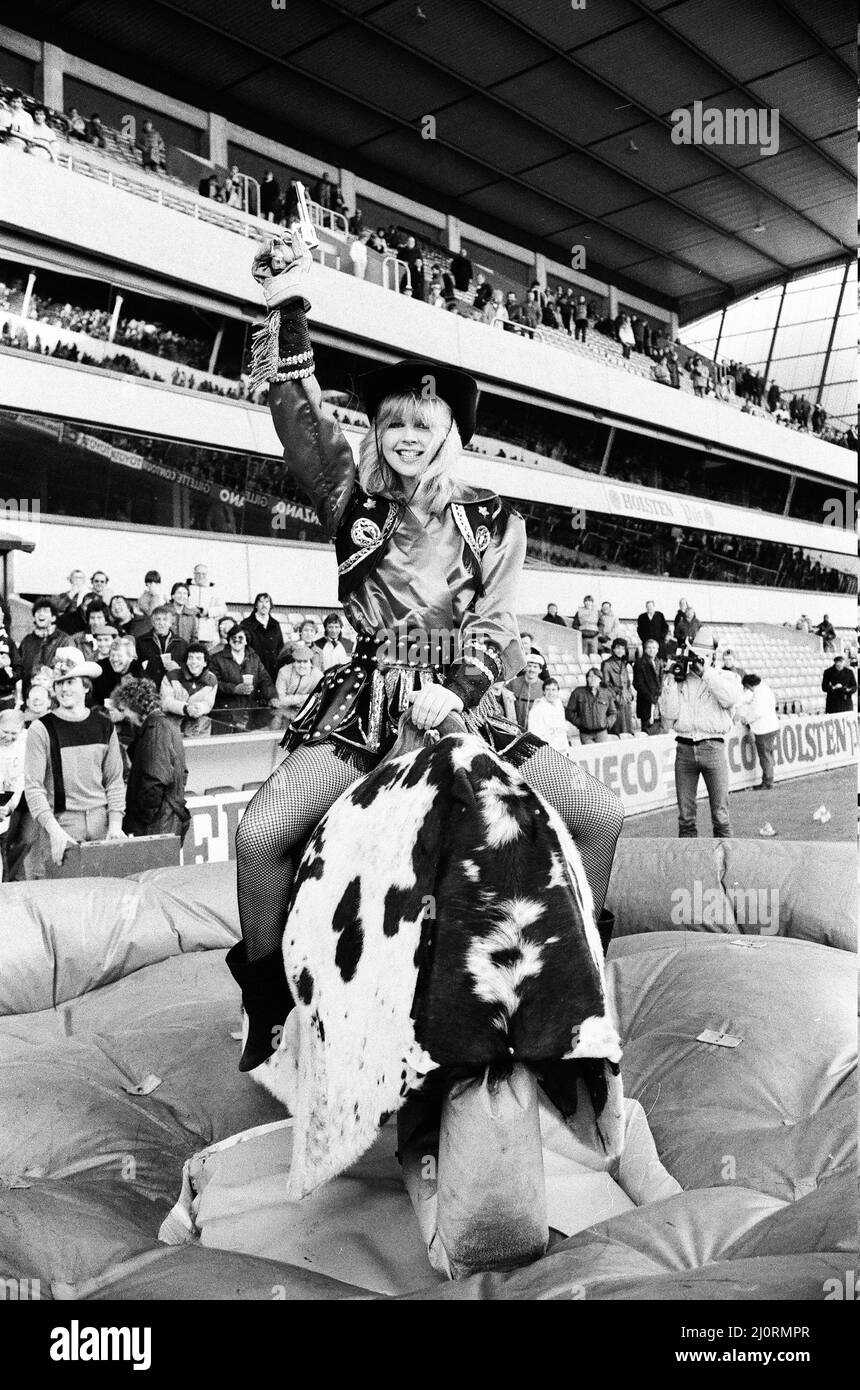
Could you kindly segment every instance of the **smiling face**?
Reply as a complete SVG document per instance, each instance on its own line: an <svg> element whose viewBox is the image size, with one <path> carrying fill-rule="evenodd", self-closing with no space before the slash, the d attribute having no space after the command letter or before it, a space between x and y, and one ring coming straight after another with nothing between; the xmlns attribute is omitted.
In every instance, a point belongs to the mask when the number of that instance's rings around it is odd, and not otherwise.
<svg viewBox="0 0 860 1390"><path fill-rule="evenodd" d="M377 429L380 447L384 460L404 482L417 482L435 457L450 427L452 418L448 406L439 399L426 399L410 396L388 398L380 407L377 423Z"/></svg>
<svg viewBox="0 0 860 1390"><path fill-rule="evenodd" d="M54 683L54 695L61 710L75 710L84 707L86 691L81 677L74 676Z"/></svg>
<svg viewBox="0 0 860 1390"><path fill-rule="evenodd" d="M33 614L33 622L35 631L41 635L51 632L55 626L55 619L51 609L44 607L34 609Z"/></svg>
<svg viewBox="0 0 860 1390"><path fill-rule="evenodd" d="M159 637L165 637L172 629L172 622L170 614L161 613L156 611L151 615L151 620L154 630Z"/></svg>
<svg viewBox="0 0 860 1390"><path fill-rule="evenodd" d="M42 717L51 708L51 695L43 685L33 685L28 694L26 704L27 709L36 717Z"/></svg>
<svg viewBox="0 0 860 1390"><path fill-rule="evenodd" d="M190 673L196 678L200 676L206 664L206 657L202 652L196 651L188 653L186 660L187 667Z"/></svg>

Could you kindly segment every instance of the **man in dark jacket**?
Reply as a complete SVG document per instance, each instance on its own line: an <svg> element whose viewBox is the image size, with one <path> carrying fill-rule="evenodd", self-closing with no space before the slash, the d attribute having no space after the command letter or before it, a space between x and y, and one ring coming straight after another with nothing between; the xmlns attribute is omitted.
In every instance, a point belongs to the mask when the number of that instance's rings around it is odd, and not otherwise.
<svg viewBox="0 0 860 1390"><path fill-rule="evenodd" d="M151 612L152 631L140 638L137 643L137 654L145 675L159 689L164 675L178 671L184 662L188 645L174 633L174 609L169 605L160 605Z"/></svg>
<svg viewBox="0 0 860 1390"><path fill-rule="evenodd" d="M41 667L52 667L57 648L70 645L68 636L57 628L57 616L56 606L50 598L43 597L36 600L32 608L33 631L22 639L19 652L23 699L26 699L33 677Z"/></svg>
<svg viewBox="0 0 860 1390"><path fill-rule="evenodd" d="M268 704L273 707L280 706L277 693L269 675L256 653L249 648L247 634L242 628L237 627L230 632L227 651L213 654L209 665L219 684L214 708L246 709Z"/></svg>
<svg viewBox="0 0 860 1390"><path fill-rule="evenodd" d="M250 647L261 660L270 678L274 681L280 658L284 648L283 634L280 624L272 614L272 597L266 592L261 592L255 596L253 608L240 625L247 634Z"/></svg>
<svg viewBox="0 0 860 1390"><path fill-rule="evenodd" d="M834 627L827 614L824 614L822 622L813 631L822 638L824 654L834 653L837 635Z"/></svg>
<svg viewBox="0 0 860 1390"><path fill-rule="evenodd" d="M824 670L821 689L826 693L825 713L850 712L853 708L853 695L857 689L857 682L853 672L847 665L844 656L836 655L832 666Z"/></svg>
<svg viewBox="0 0 860 1390"><path fill-rule="evenodd" d="M654 601L647 601L645 611L640 614L637 620L637 633L643 649L648 640L653 639L657 642L660 656L665 656L664 648L669 629L669 625L663 613L657 609Z"/></svg>
<svg viewBox="0 0 860 1390"><path fill-rule="evenodd" d="M665 665L659 654L658 641L652 637L645 640L643 653L633 663L633 685L636 692L636 714L642 725L642 732L647 734L660 732L660 720L654 721L655 708L660 696Z"/></svg>
<svg viewBox="0 0 860 1390"><path fill-rule="evenodd" d="M452 258L450 264L450 269L457 291L468 292L474 274L473 264L469 258L465 246L461 248Z"/></svg>
<svg viewBox="0 0 860 1390"><path fill-rule="evenodd" d="M602 664L601 670L603 683L610 691L616 704L616 720L612 731L618 734L634 732L632 718L633 689L627 642L622 638L618 638L613 641L610 655Z"/></svg>
<svg viewBox="0 0 860 1390"><path fill-rule="evenodd" d="M582 744L609 741L609 727L615 724L617 713L615 702L612 692L602 686L601 672L596 668L590 668L586 674L586 685L573 690L566 707L565 718L578 730Z"/></svg>
<svg viewBox="0 0 860 1390"><path fill-rule="evenodd" d="M543 621L567 627L567 625L564 619L559 615L557 605L553 603L548 604L547 612L544 616Z"/></svg>

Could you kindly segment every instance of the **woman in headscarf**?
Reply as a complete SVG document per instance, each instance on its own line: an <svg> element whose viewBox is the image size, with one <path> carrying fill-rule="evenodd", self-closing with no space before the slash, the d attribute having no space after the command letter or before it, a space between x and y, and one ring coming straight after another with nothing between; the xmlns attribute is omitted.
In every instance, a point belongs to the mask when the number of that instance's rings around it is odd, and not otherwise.
<svg viewBox="0 0 860 1390"><path fill-rule="evenodd" d="M313 499L324 533L336 545L340 603L358 637L347 666L332 666L295 716L285 741L291 751L251 801L236 831L239 910L244 939L228 953L228 965L241 988L250 1028L239 1069L249 1071L272 1054L278 1029L292 1006L280 952L294 871L307 837L334 801L391 750L405 709L419 730L433 729L454 713L521 769L528 784L559 811L580 850L598 913L602 910L623 813L617 796L551 747L481 707L492 684L514 677L524 665L514 609L527 540L523 518L491 491L466 485L457 476L462 448L475 431L478 391L476 380L461 371L428 361L407 361L366 374L360 385L370 423L357 464L338 424L323 414L305 315L310 306L304 296L310 256L296 230L290 244L274 239L256 256L253 269L270 311L265 328L255 335L252 383L270 382L269 405L290 472Z"/></svg>

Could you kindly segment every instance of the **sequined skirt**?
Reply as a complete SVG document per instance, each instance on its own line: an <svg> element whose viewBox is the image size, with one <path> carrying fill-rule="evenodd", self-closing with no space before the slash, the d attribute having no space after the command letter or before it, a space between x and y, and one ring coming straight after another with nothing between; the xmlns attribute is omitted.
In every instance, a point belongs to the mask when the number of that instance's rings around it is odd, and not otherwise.
<svg viewBox="0 0 860 1390"><path fill-rule="evenodd" d="M396 740L400 718L409 705L412 694L429 684L443 683L447 675L444 668L414 663L384 663L378 659L378 641L375 637L359 636L354 653L346 664L330 668L293 719L282 745L291 751L302 745L330 742L336 753L366 769L373 766L388 752ZM520 764L542 743L494 710L492 698L485 697L476 708L461 715L469 731L479 735L508 760Z"/></svg>

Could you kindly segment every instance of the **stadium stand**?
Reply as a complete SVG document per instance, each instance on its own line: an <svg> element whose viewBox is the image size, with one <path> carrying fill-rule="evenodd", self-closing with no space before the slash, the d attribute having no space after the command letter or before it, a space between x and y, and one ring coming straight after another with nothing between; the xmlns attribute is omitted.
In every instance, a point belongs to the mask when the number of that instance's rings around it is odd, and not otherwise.
<svg viewBox="0 0 860 1390"><path fill-rule="evenodd" d="M74 174L82 175L249 238L271 234L274 224L250 211L249 176L241 175L245 183L240 206L232 207L191 192L186 182L161 170L154 172L144 169L141 149L121 133L103 125L99 126L104 145L84 147L68 135L68 117L49 111L48 116L57 136L51 147L51 158ZM599 332L590 331L586 342L579 342L561 329L537 326L529 336L554 348L609 365L645 379L654 379L654 363L671 351L677 364L673 384L688 395L696 395L690 374L690 362L702 362L707 375L706 393L734 407L793 429L808 430L811 425L790 417L786 410L765 410L761 403L764 381L756 404L738 394L735 381L741 365L712 363L679 342L658 336L650 354L634 350L625 356L617 336L620 319L601 322ZM352 269L348 248L351 242L346 216L310 201L311 217L326 236L315 254L321 262L349 273ZM380 255L368 246L366 277L392 290L413 295L413 281L408 262L401 258L402 247L396 246ZM448 252L438 246L425 248L419 245L416 250L426 258L428 289L433 272L441 276ZM852 425L845 431L832 424L815 430L834 443L856 449L856 433ZM453 307L466 318L483 318L473 303L473 291L454 291ZM11 89L0 89L0 111L7 102ZM39 105L30 94L24 99L31 109ZM514 327L498 321L494 328ZM259 207L258 185L255 207Z"/></svg>

